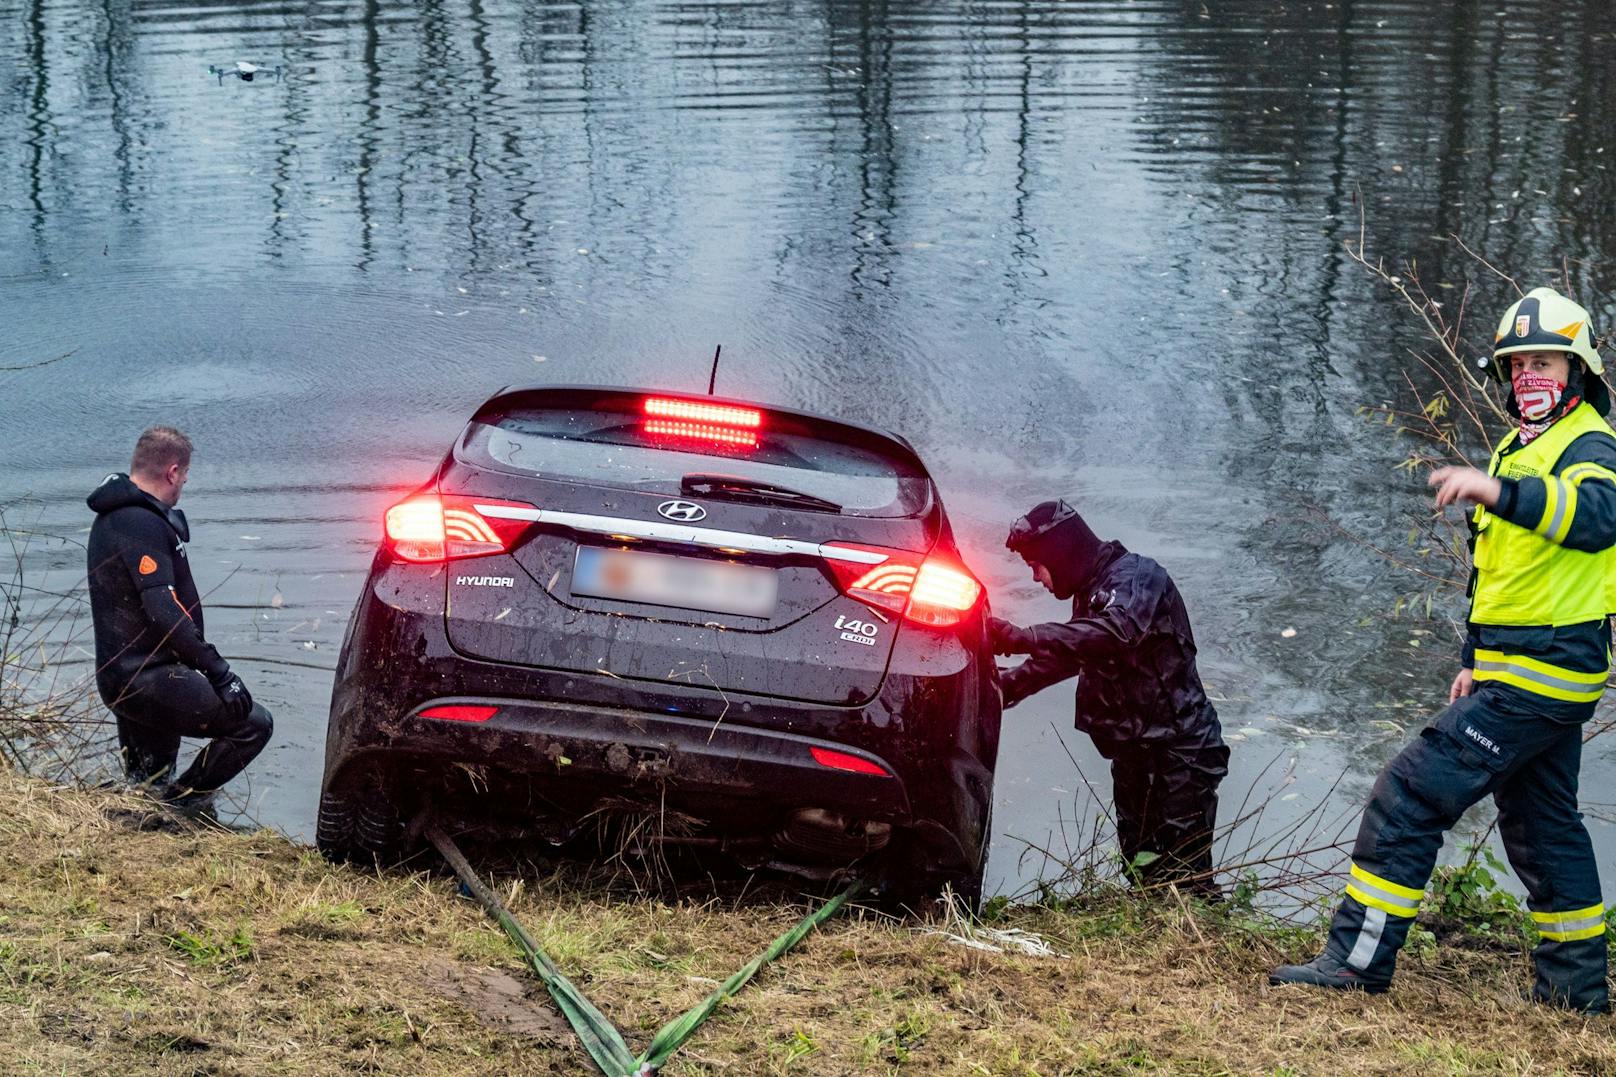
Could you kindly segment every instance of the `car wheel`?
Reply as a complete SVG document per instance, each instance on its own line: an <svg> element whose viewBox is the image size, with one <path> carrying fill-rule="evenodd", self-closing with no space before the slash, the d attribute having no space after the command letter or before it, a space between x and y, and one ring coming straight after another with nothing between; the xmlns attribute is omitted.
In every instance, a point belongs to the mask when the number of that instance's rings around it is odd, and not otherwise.
<svg viewBox="0 0 1616 1077"><path fill-rule="evenodd" d="M940 874L928 868L933 858L918 841L910 841L887 860L880 890L879 907L896 915L910 913L921 914L936 907L935 903L950 888L957 902L973 917L980 912L985 871L992 834L992 807L990 799L983 825L981 847L974 866Z"/></svg>
<svg viewBox="0 0 1616 1077"><path fill-rule="evenodd" d="M401 815L380 780L362 785L322 789L317 820L316 843L322 855L332 862L371 865L389 864L398 861L403 850L405 831Z"/></svg>
<svg viewBox="0 0 1616 1077"><path fill-rule="evenodd" d="M910 916L924 917L939 909L938 901L949 887L974 912L977 893L981 890L979 873L973 886L971 873L966 871L943 873L936 870L930 850L921 840L909 834L903 843L892 849L879 862L874 903L883 912L902 918Z"/></svg>
<svg viewBox="0 0 1616 1077"><path fill-rule="evenodd" d="M974 869L959 876L952 883L955 892L973 917L980 913L985 872L993 833L992 822L993 810L991 793L983 826L979 853Z"/></svg>

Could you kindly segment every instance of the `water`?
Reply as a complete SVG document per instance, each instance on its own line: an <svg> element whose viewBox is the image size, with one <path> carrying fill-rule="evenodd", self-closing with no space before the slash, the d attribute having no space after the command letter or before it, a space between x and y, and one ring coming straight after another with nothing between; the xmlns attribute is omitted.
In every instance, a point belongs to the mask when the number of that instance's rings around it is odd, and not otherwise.
<svg viewBox="0 0 1616 1077"><path fill-rule="evenodd" d="M1397 598L1424 586L1319 519L1396 548L1423 498L1418 478L1393 469L1408 449L1355 409L1401 397L1418 327L1342 248L1363 229L1372 254L1415 259L1432 294L1479 311L1469 346L1479 347L1508 290L1447 238L1455 235L1531 285L1565 274L1607 327L1616 116L1608 112L1616 12L1597 1L1511 4L1507 14L1463 2L987 2L938 7L906 2L383 3L0 0L0 367L72 354L51 366L0 374L0 498L8 520L81 540L90 520L81 500L152 422L180 425L198 445L186 507L211 635L277 717L277 739L249 773L257 814L303 838L311 831L332 665L386 505L422 478L477 402L504 383L622 383L699 390L721 342L720 391L893 428L913 440L939 479L965 551L1004 615L1023 621L1063 616L1000 544L1011 519L1046 496L1075 497L1098 530L1166 563L1184 590L1235 755L1225 818L1254 782L1270 829L1318 804L1333 781L1348 814L1381 764L1419 721L1444 696L1458 650L1448 625L1386 618ZM1069 690L1056 687L1009 713L999 769L994 879L1012 889L1039 868L1017 854L1092 805L1066 748L1104 796L1104 768L1071 725ZM26 554L30 583L70 589L83 559L71 543L39 541ZM1584 772L1594 815L1606 812L1614 742L1593 741ZM240 58L285 72L248 84L207 74ZM1607 855L1616 841L1598 818L1594 838Z"/></svg>

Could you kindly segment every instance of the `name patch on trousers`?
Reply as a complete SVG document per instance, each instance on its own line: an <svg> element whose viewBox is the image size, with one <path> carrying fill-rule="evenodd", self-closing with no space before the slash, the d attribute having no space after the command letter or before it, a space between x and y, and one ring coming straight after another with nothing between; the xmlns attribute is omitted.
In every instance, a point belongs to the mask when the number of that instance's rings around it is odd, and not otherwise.
<svg viewBox="0 0 1616 1077"><path fill-rule="evenodd" d="M1496 756L1501 754L1499 746L1490 738L1481 733L1471 725L1466 724L1463 729L1464 734L1492 754Z"/></svg>

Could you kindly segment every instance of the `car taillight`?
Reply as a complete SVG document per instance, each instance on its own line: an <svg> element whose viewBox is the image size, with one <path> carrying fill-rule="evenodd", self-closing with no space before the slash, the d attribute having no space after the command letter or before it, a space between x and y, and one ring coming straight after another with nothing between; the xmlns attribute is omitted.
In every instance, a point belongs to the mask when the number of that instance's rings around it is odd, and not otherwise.
<svg viewBox="0 0 1616 1077"><path fill-rule="evenodd" d="M914 622L935 627L951 627L960 623L978 605L984 588L961 563L941 555L926 557L883 548L831 542L828 547L855 550L865 555L881 555L884 559L877 563L844 561L833 557L828 562L844 594L874 607L891 610Z"/></svg>
<svg viewBox="0 0 1616 1077"><path fill-rule="evenodd" d="M506 552L528 527L531 521L482 515L477 506L531 510L533 506L520 502L427 493L414 496L388 509L385 515L385 542L397 559L412 562L429 562L488 555Z"/></svg>
<svg viewBox="0 0 1616 1077"><path fill-rule="evenodd" d="M905 616L916 621L937 626L951 626L957 624L975 607L983 592L981 584L961 565L953 565L936 558L929 558L921 566L914 584Z"/></svg>
<svg viewBox="0 0 1616 1077"><path fill-rule="evenodd" d="M763 413L756 409L698 401L661 397L646 397L643 403L645 433L665 437L701 440L747 448L756 448L763 423Z"/></svg>

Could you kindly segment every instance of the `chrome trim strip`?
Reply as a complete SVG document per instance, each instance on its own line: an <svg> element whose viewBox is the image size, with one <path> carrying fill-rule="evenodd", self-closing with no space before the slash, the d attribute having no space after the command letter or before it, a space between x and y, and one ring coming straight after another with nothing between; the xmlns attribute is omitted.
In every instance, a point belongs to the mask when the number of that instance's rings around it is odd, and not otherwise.
<svg viewBox="0 0 1616 1077"><path fill-rule="evenodd" d="M541 509L526 509L504 506L474 504L476 511L487 518L523 520L564 527L585 533L684 543L708 548L770 554L797 554L862 564L878 564L888 559L882 554L791 539L779 538L653 521L644 521Z"/></svg>

